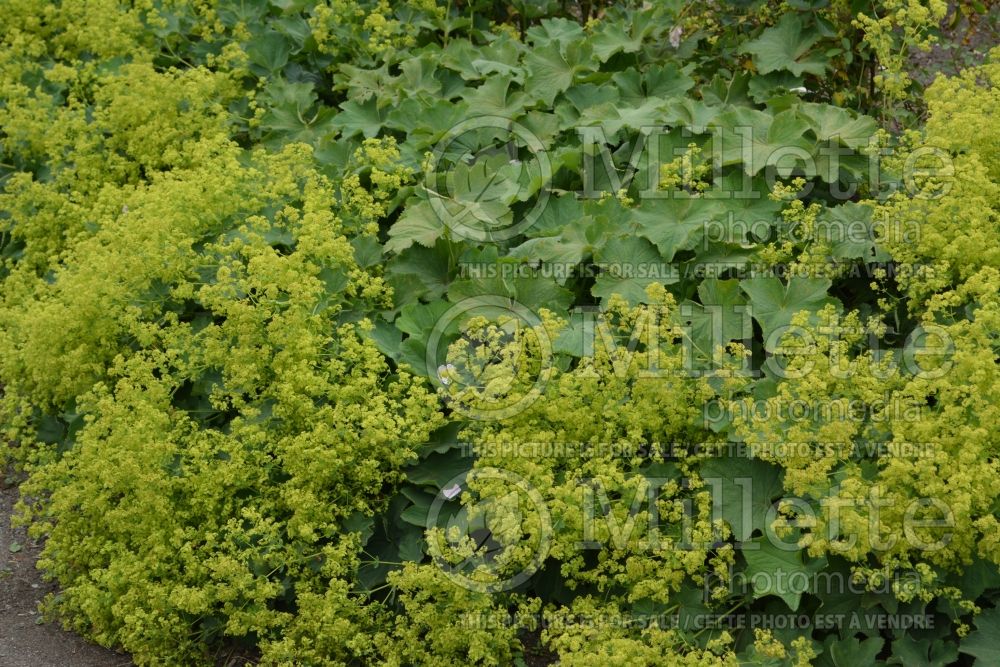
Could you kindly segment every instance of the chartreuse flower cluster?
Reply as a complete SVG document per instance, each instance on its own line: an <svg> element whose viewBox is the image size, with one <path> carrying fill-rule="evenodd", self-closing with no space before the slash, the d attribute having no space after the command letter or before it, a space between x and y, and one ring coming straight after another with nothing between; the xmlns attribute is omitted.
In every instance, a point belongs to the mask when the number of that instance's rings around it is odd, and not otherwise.
<svg viewBox="0 0 1000 667"><path fill-rule="evenodd" d="M902 157L918 187L914 195L896 194L874 210L887 229L897 220L918 221L917 234L908 240L887 236L882 240L899 266L913 269L897 273L901 296L891 295L886 278L872 285L887 295L879 301L887 310L902 300L915 323L908 336L894 346L886 342L884 325L862 321L856 312L840 316L829 306L815 323L800 313L777 355L785 358L774 393L763 402L771 407L799 400L812 405L845 403L844 408L806 419L776 419L777 409L735 419L736 432L761 456L783 465L786 490L815 503L815 518L799 542L814 556L834 554L847 558L874 586L904 570L920 581L919 595L928 603L935 595L961 597L960 591L942 584L948 573L959 572L977 559L995 569L999 561L996 512L1000 498L997 453L1000 368L997 363L1000 304L1000 257L998 253L997 127L988 121L996 106L997 64L989 63L954 79L941 79L927 90L931 116L925 132ZM856 443L885 442L880 456L860 455ZM853 417L846 405L853 400L872 407L864 418ZM912 599L914 592L896 591L902 601ZM873 350L864 340L877 342Z"/></svg>
<svg viewBox="0 0 1000 667"><path fill-rule="evenodd" d="M414 449L440 422L434 398L404 373L393 374L365 334L371 325L353 316L387 300L381 281L358 266L332 205L337 193L311 166L309 151L294 147L275 155L252 154L243 162L236 147L215 147L199 169L175 169L168 178L119 194L126 203L76 246L53 281L16 272L9 280L4 335L7 423L24 426L31 409L70 405L79 418L71 449L61 457L49 447L26 454L37 462L26 492L46 502L24 509L34 518L33 533L48 538L40 563L63 587L50 606L78 630L107 645L122 645L145 662L184 664L204 658L205 647L221 639L256 643L270 663L369 655L375 647L350 644L354 635L365 635L376 611L352 595L352 574L363 555L355 535L343 529L351 515L370 516L382 507ZM313 646L320 622L335 617L345 624L340 636L325 628L326 644Z"/></svg>
<svg viewBox="0 0 1000 667"><path fill-rule="evenodd" d="M153 65L141 25L113 3L68 4L65 12L30 20L31 3L3 10L10 22L3 62L3 151L22 168L4 180L5 242L1 328L4 434L20 446L14 456L32 471L22 509L35 534L47 538L39 564L62 588L46 605L72 628L105 645L124 647L141 665L211 662L214 645L242 643L272 664L316 664L392 654L395 639L377 642L384 613L354 593L354 574L365 556L347 521L381 511L419 443L441 422L435 398L405 372L394 372L369 340L367 314L389 302L389 292L379 277L355 258L381 212L358 208L353 200L376 202L401 185L390 166L363 199L360 185L348 197L318 171L310 149L299 144L278 152L245 151L230 141L228 105L242 88L232 72L198 67L168 70ZM50 414L69 426L58 439L40 435ZM126 61L118 67L105 66L114 57Z"/></svg>
<svg viewBox="0 0 1000 667"><path fill-rule="evenodd" d="M882 71L874 76L874 82L885 94L888 102L903 99L912 82L906 70L909 47L927 51L936 40L931 31L938 26L948 13L947 3L942 0L884 0L872 15L858 13L853 24L864 31L864 39L877 58Z"/></svg>
<svg viewBox="0 0 1000 667"><path fill-rule="evenodd" d="M707 380L693 381L685 374L686 360L674 299L660 286L650 287L651 306L630 307L623 299L613 298L598 327L606 334L572 371L560 371L554 356L545 364L528 364L522 357L540 357L537 346L525 350L521 339L494 335L478 343L492 362L491 371L506 367L510 376L523 380L526 367L542 378L529 405L509 418L474 423L465 433L478 453L474 471L484 472L483 478L470 477L478 507L499 546L488 556L454 544L460 558L479 564L475 570L462 574L468 587L499 585L532 566L541 551L546 558L546 576L557 578L565 596L563 604L515 594L481 598L479 614L496 614L512 603L538 609L545 626L541 638L559 655L562 664L597 665L612 659L652 665L670 654L673 664L710 665L736 664L730 638L719 636L708 650L691 647L677 630L654 623L642 630L621 623L637 604L647 604L663 612L676 608L679 597L711 579L724 583L736 556L725 525L714 518L710 492L697 473L703 452L661 449L663 443L705 443L714 436L703 427L701 404L717 395ZM528 339L556 340L567 333L566 323L545 317ZM440 565L428 564L395 575L392 582L404 589L418 576L429 577ZM470 383L449 392L453 400L475 391L485 400L497 400L491 385ZM511 478L538 494L512 491ZM449 542L446 535L432 533L430 540ZM528 627L539 614L520 621ZM538 502L547 509L540 517Z"/></svg>
<svg viewBox="0 0 1000 667"><path fill-rule="evenodd" d="M745 182L758 201L719 201L711 133L751 118L769 150L787 142L808 154L829 138L857 150L875 122L819 102L859 98L847 48L856 28L885 71L877 81L894 102L911 90L900 49L926 45L944 4L888 0L859 18L850 3L834 2L818 13L769 0L734 9L685 4L206 0L11 2L0 10L0 426L6 443L0 458L25 473L18 516L45 543L38 566L60 586L44 605L50 615L95 642L124 649L141 665L210 665L231 654L263 665L508 665L524 660L532 645L565 665L810 665L955 659L959 651L990 661L989 606L1000 586L998 427L1000 134L995 60L929 88L927 128L906 131L882 166L905 187L883 199L832 206L825 198L833 184L795 162L787 179L765 187L771 164L723 150L723 180ZM675 149L641 175L675 198L646 203L638 186L621 178L593 203L567 195L584 181L575 123L603 124L617 164L637 132L663 124ZM618 265L748 261L810 277L648 279L599 271L595 277L467 279L455 267L468 260ZM459 179L417 177L421 160L460 121L479 114L509 118L542 142L553 161L551 184L526 171L494 182L491 164L513 174L534 147L504 142L502 125L461 136L448 149ZM804 616L862 607L886 617L901 610L944 618L932 631L712 626L705 619ZM524 234L493 244L469 242L433 216L432 195L518 220L544 186L553 191L549 206ZM864 601L779 583L786 574L850 576L868 588ZM487 296L495 308L526 302L535 320L488 312L435 329L454 304ZM847 243L823 233L857 214L876 237ZM858 284L846 271L874 258L894 263ZM839 178L856 177L873 153L852 155ZM734 228L713 241L698 231L725 218ZM737 227L743 215L762 219L752 238ZM707 404L729 408L725 420L706 419ZM740 311L753 339L737 345ZM799 419L787 405L824 406Z"/></svg>

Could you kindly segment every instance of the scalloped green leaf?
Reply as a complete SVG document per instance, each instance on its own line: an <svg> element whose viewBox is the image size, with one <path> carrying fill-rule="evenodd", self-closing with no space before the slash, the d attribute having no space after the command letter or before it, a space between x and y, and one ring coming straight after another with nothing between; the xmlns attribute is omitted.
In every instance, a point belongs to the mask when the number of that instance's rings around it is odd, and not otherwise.
<svg viewBox="0 0 1000 667"><path fill-rule="evenodd" d="M747 563L746 578L751 582L755 599L772 595L781 598L792 611L797 611L803 594L810 592L813 575L824 567L826 563L825 559L811 559L808 563L803 560L804 551L793 544L783 544L779 547L765 538L758 538L747 543L742 553ZM871 664L863 662L854 664Z"/></svg>
<svg viewBox="0 0 1000 667"><path fill-rule="evenodd" d="M595 297L606 299L613 294L618 294L633 304L649 302L645 288L654 283L671 284L677 281L671 266L663 261L656 247L643 238L633 236L612 238L595 253L595 261L601 270L591 291Z"/></svg>
<svg viewBox="0 0 1000 667"><path fill-rule="evenodd" d="M959 649L962 653L975 657L977 666L982 665L983 667L1000 664L1000 605L991 609L983 610L975 620L976 630L972 632L961 641Z"/></svg>
<svg viewBox="0 0 1000 667"><path fill-rule="evenodd" d="M386 251L398 253L416 243L429 248L433 247L438 239L444 234L445 226L438 214L427 200L418 200L407 205L400 217L389 230L389 239L385 245Z"/></svg>
<svg viewBox="0 0 1000 667"><path fill-rule="evenodd" d="M789 12L782 16L777 24L763 31L759 37L745 44L741 52L751 55L759 73L764 74L775 71L786 70L797 76L806 73L822 77L829 65L829 58L813 49L821 37L819 31L812 27L806 27L800 14Z"/></svg>
<svg viewBox="0 0 1000 667"><path fill-rule="evenodd" d="M769 350L778 345L780 335L771 335L790 324L794 315L801 311L815 312L827 305L840 303L826 294L832 282L825 278L791 278L787 284L775 277L757 277L741 281L740 287L749 297L753 316L761 325L765 342L770 343Z"/></svg>

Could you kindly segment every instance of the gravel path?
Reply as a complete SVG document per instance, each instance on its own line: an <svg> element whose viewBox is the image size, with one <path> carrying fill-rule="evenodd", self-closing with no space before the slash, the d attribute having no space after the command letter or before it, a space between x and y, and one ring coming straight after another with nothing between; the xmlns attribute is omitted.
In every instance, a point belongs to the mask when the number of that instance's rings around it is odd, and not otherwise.
<svg viewBox="0 0 1000 667"><path fill-rule="evenodd" d="M134 663L126 656L94 645L52 623L42 623L37 608L38 602L48 593L55 589L54 585L44 582L34 566L41 546L28 539L23 529L11 530L9 520L13 506L17 499L17 488L4 486L0 474L0 667L128 667ZM21 545L13 547L17 552L11 551L11 544Z"/></svg>

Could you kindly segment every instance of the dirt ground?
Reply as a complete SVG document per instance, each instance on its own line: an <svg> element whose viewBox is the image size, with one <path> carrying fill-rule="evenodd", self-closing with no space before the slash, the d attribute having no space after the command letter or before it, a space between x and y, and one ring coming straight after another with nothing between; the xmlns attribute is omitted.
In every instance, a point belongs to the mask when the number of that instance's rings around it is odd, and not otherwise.
<svg viewBox="0 0 1000 667"><path fill-rule="evenodd" d="M91 644L53 623L42 623L37 608L38 602L55 587L43 581L34 564L41 546L28 539L23 529L10 530L9 518L17 496L17 487L4 485L0 473L0 667L126 667L134 664L128 657Z"/></svg>

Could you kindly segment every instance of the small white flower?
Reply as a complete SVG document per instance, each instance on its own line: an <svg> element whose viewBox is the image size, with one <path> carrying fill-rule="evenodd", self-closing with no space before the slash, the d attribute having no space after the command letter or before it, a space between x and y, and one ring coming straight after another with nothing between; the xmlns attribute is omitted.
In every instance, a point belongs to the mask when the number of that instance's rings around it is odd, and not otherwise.
<svg viewBox="0 0 1000 667"><path fill-rule="evenodd" d="M678 25L671 29L669 36L669 42L673 48L678 48L680 44L683 32L683 28Z"/></svg>
<svg viewBox="0 0 1000 667"><path fill-rule="evenodd" d="M440 365L437 370L437 376L442 385L448 386L452 381L450 375L455 372L455 366L449 363Z"/></svg>
<svg viewBox="0 0 1000 667"><path fill-rule="evenodd" d="M788 89L792 92L796 93L805 94L810 92L807 88L803 86L798 86L800 87L795 87Z"/></svg>
<svg viewBox="0 0 1000 667"><path fill-rule="evenodd" d="M457 496L461 492L462 488L458 483L449 488L442 489L442 493L446 499L450 500Z"/></svg>

